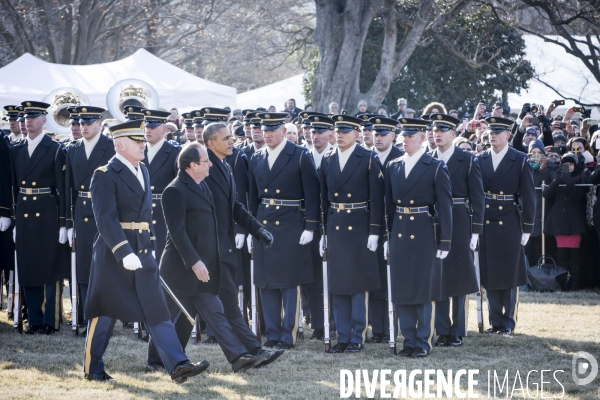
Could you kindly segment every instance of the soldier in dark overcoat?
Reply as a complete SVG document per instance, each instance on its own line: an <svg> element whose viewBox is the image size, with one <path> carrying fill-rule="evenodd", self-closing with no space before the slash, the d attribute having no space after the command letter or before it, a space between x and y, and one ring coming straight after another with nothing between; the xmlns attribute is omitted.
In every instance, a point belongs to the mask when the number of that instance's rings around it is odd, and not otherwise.
<svg viewBox="0 0 600 400"><path fill-rule="evenodd" d="M479 162L476 156L457 147L452 142L456 135L455 129L461 120L445 114L433 114L430 116L437 146L431 156L444 162L447 166L452 185L453 206L452 211L452 248L448 256L443 262L443 269L445 288L447 298L436 303L436 331L439 336L435 343L436 346L462 346L462 337L467 335L468 295L480 291L473 257L476 249L479 237L483 230L484 197Z"/></svg>
<svg viewBox="0 0 600 400"><path fill-rule="evenodd" d="M61 262L61 253L67 240L64 187L65 153L63 145L54 141L42 131L49 104L35 101L23 102L28 134L27 138L17 143L11 148L12 166L15 176L13 194L16 198L16 209L15 213L16 225L13 231L16 245L19 282L23 286L28 309L29 327L27 333L31 334L36 332L50 334L60 329L62 310L61 304L62 280L69 276L68 264Z"/></svg>
<svg viewBox="0 0 600 400"><path fill-rule="evenodd" d="M423 120L404 118L401 121L405 155L389 163L385 174L386 190L386 210L390 235L389 242L392 298L400 323L400 327L404 340L403 348L398 355L409 357L425 357L432 349L435 318L435 302L445 299L442 260L447 256L450 249L452 229L452 204L451 185L447 169L444 163L431 157L423 146L426 139L425 132L428 122Z"/></svg>
<svg viewBox="0 0 600 400"><path fill-rule="evenodd" d="M265 345L288 349L294 346L298 327L300 294L300 286L313 281L312 260L309 244L313 239L314 231L319 229L320 200L319 191L319 181L314 163L307 149L286 141L284 124L286 113L259 113L265 141L267 146L254 154L250 162L249 178L249 206L251 213L274 235L274 245L267 250L262 242L254 241L254 282L261 290L262 305L268 341ZM282 303L284 315L282 320Z"/></svg>
<svg viewBox="0 0 600 400"><path fill-rule="evenodd" d="M485 119L489 126L491 147L480 156L481 173L485 198L484 229L480 241L480 252L481 284L487 291L490 321L488 333L511 334L516 325L518 308L518 287L527 282L524 248L534 227L535 213L535 192L532 169L526 155L514 149L508 145L512 120L499 117L490 117Z"/></svg>
<svg viewBox="0 0 600 400"><path fill-rule="evenodd" d="M332 294L333 313L338 334L337 344L330 349L331 353L355 353L363 350L368 324L368 291L379 289L380 282L377 256L376 252L384 214L383 192L384 194L382 167L375 153L357 144L361 122L359 118L346 115L334 115L335 129L338 147L323 157L319 171L320 175L322 198L322 205L326 235L322 241L327 243L329 290Z"/></svg>

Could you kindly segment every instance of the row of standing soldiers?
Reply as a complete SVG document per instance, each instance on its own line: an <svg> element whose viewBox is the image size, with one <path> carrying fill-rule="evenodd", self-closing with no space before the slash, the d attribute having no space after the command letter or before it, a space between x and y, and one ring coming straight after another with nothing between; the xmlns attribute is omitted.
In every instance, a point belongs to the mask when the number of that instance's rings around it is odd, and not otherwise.
<svg viewBox="0 0 600 400"><path fill-rule="evenodd" d="M376 137L395 135L398 121L376 116L354 117L343 115L306 114L313 137L336 135L336 148L323 139L324 146L308 149L285 141L284 114L246 111L244 123L262 131L263 144L243 142L226 159L236 186L237 200L275 237L271 247L249 235L247 244L237 238L248 233L238 224L233 227L235 239L219 241L221 263L236 265L236 282L248 292L251 283L259 287L268 346L287 350L295 345L302 285L308 288L313 336L321 339L324 324L322 255L327 251L329 291L338 338L330 352L358 353L365 345L369 315L375 342L386 336L388 283L385 259L389 257L391 296L404 339L403 356L424 357L432 350L434 331L439 335L435 345L459 346L466 335L468 294L480 291L472 252L479 246L481 284L487 289L492 333L510 334L516 325L519 286L526 282L523 248L532 229L535 212L532 174L526 156L508 146L510 119L489 118L493 147L478 158L450 144L459 120L444 114L430 115L428 120L406 118L400 121L406 155L391 144L383 151L371 151L355 143L361 126L370 123ZM41 134L48 104L26 101L22 105L29 136L16 142L2 137L3 167L0 208L3 217L14 219L3 235L2 261L13 259L6 236L13 230L20 284L24 286L29 318L29 333L52 333L60 328L60 292L63 280L69 277L67 241L77 238L77 279L83 302L87 297L93 242L98 232L91 202L90 184L95 170L107 164L115 153L112 140L95 130L82 132L83 139L62 145ZM152 229L156 260L160 260L167 234L161 203L162 191L177 175L176 160L181 149L160 137L147 137L145 157L152 193ZM209 107L190 113L185 126L201 120L203 125L225 120L226 110ZM72 121L88 127L100 118L101 108L77 107L72 110ZM164 125L166 117L161 111L131 112L129 118L144 118L147 127ZM428 124L434 129L439 149L428 155L423 146ZM254 249L254 281L250 283L248 249ZM11 121L19 115L7 105Z"/></svg>

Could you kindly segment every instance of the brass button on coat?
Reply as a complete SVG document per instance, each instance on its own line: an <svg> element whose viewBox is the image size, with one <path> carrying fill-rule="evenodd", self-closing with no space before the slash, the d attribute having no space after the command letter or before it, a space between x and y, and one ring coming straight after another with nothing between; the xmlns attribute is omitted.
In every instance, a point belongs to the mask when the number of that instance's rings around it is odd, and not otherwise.
<svg viewBox="0 0 600 400"><path fill-rule="evenodd" d="M412 235L411 234L410 239L414 239L414 235Z"/></svg>
<svg viewBox="0 0 600 400"><path fill-rule="evenodd" d="M263 220L263 224L267 224L267 221L265 220Z"/></svg>
<svg viewBox="0 0 600 400"><path fill-rule="evenodd" d="M28 216L28 214L24 214L24 217L27 218Z"/></svg>
<svg viewBox="0 0 600 400"><path fill-rule="evenodd" d="M410 204L414 204L414 201L412 200L410 200Z"/></svg>
<svg viewBox="0 0 600 400"><path fill-rule="evenodd" d="M266 189L265 187L264 192L267 193L268 191L267 187Z"/></svg>
<svg viewBox="0 0 600 400"><path fill-rule="evenodd" d="M402 236L402 234L398 234L398 237L401 238Z"/></svg>
<svg viewBox="0 0 600 400"><path fill-rule="evenodd" d="M32 186L36 186L36 182L32 182Z"/></svg>
<svg viewBox="0 0 600 400"><path fill-rule="evenodd" d="M84 218L84 222L88 222L88 218Z"/></svg>
<svg viewBox="0 0 600 400"><path fill-rule="evenodd" d="M277 222L274 224L279 225L279 221L275 221Z"/></svg>
<svg viewBox="0 0 600 400"><path fill-rule="evenodd" d="M352 230L352 227L350 226L349 225L348 230Z"/></svg>
<svg viewBox="0 0 600 400"><path fill-rule="evenodd" d="M276 193L280 193L280 190L278 189L277 188Z"/></svg>
<svg viewBox="0 0 600 400"><path fill-rule="evenodd" d="M36 213L36 217L39 217L41 215L38 213Z"/></svg>

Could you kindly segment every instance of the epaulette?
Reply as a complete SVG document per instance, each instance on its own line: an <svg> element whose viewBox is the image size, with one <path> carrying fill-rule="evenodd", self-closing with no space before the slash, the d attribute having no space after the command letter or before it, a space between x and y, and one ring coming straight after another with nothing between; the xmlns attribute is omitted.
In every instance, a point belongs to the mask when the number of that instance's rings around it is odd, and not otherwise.
<svg viewBox="0 0 600 400"><path fill-rule="evenodd" d="M100 171L106 173L108 170L109 169L105 166L100 166L102 167L98 167L95 171Z"/></svg>

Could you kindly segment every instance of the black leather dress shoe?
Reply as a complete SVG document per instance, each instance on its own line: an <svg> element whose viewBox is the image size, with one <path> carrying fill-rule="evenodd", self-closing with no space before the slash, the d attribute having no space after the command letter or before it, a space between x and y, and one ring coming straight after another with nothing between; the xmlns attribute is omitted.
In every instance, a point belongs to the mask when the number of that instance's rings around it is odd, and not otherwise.
<svg viewBox="0 0 600 400"><path fill-rule="evenodd" d="M277 340L268 340L264 345L264 347L271 347L271 348L278 344L279 341Z"/></svg>
<svg viewBox="0 0 600 400"><path fill-rule="evenodd" d="M385 334L382 338L382 343L389 343L390 341L390 337L386 335Z"/></svg>
<svg viewBox="0 0 600 400"><path fill-rule="evenodd" d="M166 372L166 370L163 364L161 363L154 363L150 364L146 364L145 371L145 372L149 373L158 372Z"/></svg>
<svg viewBox="0 0 600 400"><path fill-rule="evenodd" d="M493 334L498 332L501 328L502 327L493 326L484 331L484 333L489 334Z"/></svg>
<svg viewBox="0 0 600 400"><path fill-rule="evenodd" d="M30 326L27 331L23 332L26 334L31 335L38 332L43 327L40 325L32 325L34 326Z"/></svg>
<svg viewBox="0 0 600 400"><path fill-rule="evenodd" d="M497 333L500 335L508 335L512 334L512 329L507 327L501 327L498 331Z"/></svg>
<svg viewBox="0 0 600 400"><path fill-rule="evenodd" d="M427 356L428 354L428 353L425 349L418 347L416 347L413 351L411 355L412 358L422 358Z"/></svg>
<svg viewBox="0 0 600 400"><path fill-rule="evenodd" d="M439 335L434 344L436 346L434 347L439 347L448 346L448 335Z"/></svg>
<svg viewBox="0 0 600 400"><path fill-rule="evenodd" d="M252 355L248 353L242 355L232 364L232 368L234 372L243 372L250 368L257 366L261 363L268 357L269 353L265 351L265 353L258 355Z"/></svg>
<svg viewBox="0 0 600 400"><path fill-rule="evenodd" d="M268 351L261 348L258 352L257 355L263 355L261 354L268 353L267 358L259 364L254 367L259 368L266 366L274 361L286 351L283 349L281 349L273 351Z"/></svg>
<svg viewBox="0 0 600 400"><path fill-rule="evenodd" d="M216 345L218 344L218 342L215 336L209 336L206 340L201 343L205 344Z"/></svg>
<svg viewBox="0 0 600 400"><path fill-rule="evenodd" d="M87 328L83 328L83 330L78 333L77 337L86 338L87 336Z"/></svg>
<svg viewBox="0 0 600 400"><path fill-rule="evenodd" d="M375 334L372 336L367 341L367 343L382 343L383 339L383 334Z"/></svg>
<svg viewBox="0 0 600 400"><path fill-rule="evenodd" d="M281 350L281 349L286 350L288 350L294 347L294 345L290 343L283 341L279 341L274 347L274 349Z"/></svg>
<svg viewBox="0 0 600 400"><path fill-rule="evenodd" d="M96 374L86 374L84 375L85 379L90 380L101 382L109 382L114 381L114 378L113 378L104 371L103 372Z"/></svg>
<svg viewBox="0 0 600 400"><path fill-rule="evenodd" d="M350 343L346 348L344 351L345 354L350 354L357 353L363 350L365 345L353 343Z"/></svg>
<svg viewBox="0 0 600 400"><path fill-rule="evenodd" d="M398 351L398 356L406 357L410 357L412 354L414 350L414 348L409 346L405 346L399 353Z"/></svg>
<svg viewBox="0 0 600 400"><path fill-rule="evenodd" d="M348 346L350 344L346 343L337 343L336 345L330 348L329 353L336 354L343 353Z"/></svg>
<svg viewBox="0 0 600 400"><path fill-rule="evenodd" d="M47 325L45 325L42 332L41 328L37 333L43 334L46 335L51 335L59 331Z"/></svg>
<svg viewBox="0 0 600 400"><path fill-rule="evenodd" d="M180 363L173 370L170 375L172 380L176 381L189 378L197 375L203 372L208 368L210 364L208 360L205 360L199 363L193 363L188 360Z"/></svg>
<svg viewBox="0 0 600 400"><path fill-rule="evenodd" d="M133 323L129 322L123 322L123 329L133 329Z"/></svg>
<svg viewBox="0 0 600 400"><path fill-rule="evenodd" d="M447 339L446 342L447 346L455 347L462 346L462 341L458 336L450 335L446 337L448 338Z"/></svg>
<svg viewBox="0 0 600 400"><path fill-rule="evenodd" d="M312 335L308 338L311 340L324 340L324 329L314 329Z"/></svg>

